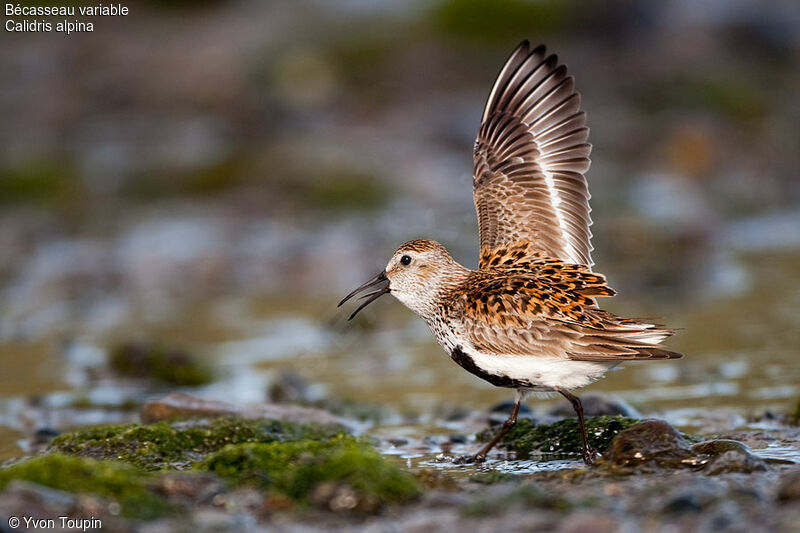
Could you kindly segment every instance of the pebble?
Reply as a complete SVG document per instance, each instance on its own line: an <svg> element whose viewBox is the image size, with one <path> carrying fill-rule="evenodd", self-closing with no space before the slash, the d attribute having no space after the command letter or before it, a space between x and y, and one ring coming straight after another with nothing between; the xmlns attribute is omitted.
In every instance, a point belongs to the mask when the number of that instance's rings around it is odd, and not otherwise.
<svg viewBox="0 0 800 533"><path fill-rule="evenodd" d="M618 467L641 467L645 469L662 468L673 468L683 466L694 458L689 442L684 439L679 432L665 421L651 419L642 421L620 432L612 441L604 456L604 461Z"/></svg>

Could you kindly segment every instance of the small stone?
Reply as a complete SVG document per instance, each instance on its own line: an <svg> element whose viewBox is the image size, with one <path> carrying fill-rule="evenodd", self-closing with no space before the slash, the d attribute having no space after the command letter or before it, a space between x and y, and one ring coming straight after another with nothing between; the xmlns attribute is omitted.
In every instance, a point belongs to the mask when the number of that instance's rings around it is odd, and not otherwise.
<svg viewBox="0 0 800 533"><path fill-rule="evenodd" d="M698 500L695 494L690 493L688 494L681 494L670 500L667 503L663 508L665 512L670 513L680 514L688 512L698 512L702 510L703 506Z"/></svg>
<svg viewBox="0 0 800 533"><path fill-rule="evenodd" d="M335 512L349 511L354 509L358 506L359 502L358 496L350 487L342 486L336 492L333 498L328 502L329 509Z"/></svg>
<svg viewBox="0 0 800 533"><path fill-rule="evenodd" d="M677 430L665 421L651 419L640 422L620 432L614 438L604 456L604 462L620 467L644 468L663 467L672 468L686 466L688 461L692 461L695 455L692 451L689 442L685 440Z"/></svg>
<svg viewBox="0 0 800 533"><path fill-rule="evenodd" d="M708 455L712 456L704 470L709 475L713 475L730 472L750 473L757 471L763 471L768 469L766 462L762 459L754 455L746 445L738 441L725 439L715 439L694 444L691 448L695 453Z"/></svg>
<svg viewBox="0 0 800 533"><path fill-rule="evenodd" d="M738 451L729 451L713 458L707 465L704 470L709 475L714 475L731 472L748 473L767 470L768 468L764 461L751 453L742 453Z"/></svg>
<svg viewBox="0 0 800 533"><path fill-rule="evenodd" d="M731 451L745 453L750 453L749 448L741 442L730 439L711 439L713 440L703 441L692 445L691 448L694 452L711 455L719 455Z"/></svg>
<svg viewBox="0 0 800 533"><path fill-rule="evenodd" d="M701 480L688 487L680 488L675 492L671 494L665 495L665 503L661 508L663 512L670 514L696 513L704 510L711 506L719 497L713 485Z"/></svg>

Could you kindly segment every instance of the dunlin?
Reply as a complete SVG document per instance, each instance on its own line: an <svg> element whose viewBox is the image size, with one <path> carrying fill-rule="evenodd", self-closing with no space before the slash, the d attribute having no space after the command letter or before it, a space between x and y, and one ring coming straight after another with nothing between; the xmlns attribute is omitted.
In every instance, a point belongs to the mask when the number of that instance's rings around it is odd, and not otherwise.
<svg viewBox="0 0 800 533"><path fill-rule="evenodd" d="M435 241L420 239L404 243L395 251L384 271L345 297L339 305L368 289L372 289L350 318L383 294L390 293L425 320L445 352L464 369L498 387L517 389L514 409L496 436L473 457L483 462L487 454L515 424L521 402L527 393L559 393L570 401L578 417L582 435L582 453L585 464L591 464L598 453L587 443L582 403L571 391L592 383L622 361L673 359L683 355L658 347L673 331L643 320L622 318L597 307L596 298L616 295L603 275L592 272L589 194L584 174L590 167L588 133L573 79L555 55L547 55L543 45L531 50L526 41L515 50L502 69L488 97L474 149L474 200L479 221L480 249L478 270L471 270L457 263L443 246Z"/></svg>

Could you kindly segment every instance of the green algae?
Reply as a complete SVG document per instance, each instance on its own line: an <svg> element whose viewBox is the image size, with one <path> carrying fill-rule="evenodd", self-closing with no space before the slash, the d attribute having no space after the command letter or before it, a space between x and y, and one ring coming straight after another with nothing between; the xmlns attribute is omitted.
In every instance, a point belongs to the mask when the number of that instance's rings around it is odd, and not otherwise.
<svg viewBox="0 0 800 533"><path fill-rule="evenodd" d="M219 418L208 422L159 422L147 425L115 425L94 427L58 436L51 443L50 450L99 459L117 459L134 465L144 470L156 470L166 468L185 468L209 454L230 444L251 443L267 443L279 441L293 441L305 439L326 439L345 431L340 425L303 424L273 420L251 420L231 418Z"/></svg>
<svg viewBox="0 0 800 533"><path fill-rule="evenodd" d="M393 503L407 501L419 494L421 489L413 476L383 456L368 443L350 436L341 435L327 441L306 440L293 442L253 443L230 445L206 458L198 467L213 472L234 485L254 485L289 497L298 502L308 502L313 491L323 483L330 482L347 486L361 496L372 497L381 503Z"/></svg>
<svg viewBox="0 0 800 533"><path fill-rule="evenodd" d="M213 379L213 372L209 365L197 357L183 350L150 343L125 343L111 350L109 362L112 369L118 374L130 377L150 378L169 384L181 386L196 386L210 383Z"/></svg>
<svg viewBox="0 0 800 533"><path fill-rule="evenodd" d="M506 448L517 452L518 456L522 458L537 453L551 453L576 454L581 452L581 433L577 419L569 418L551 424L535 425L528 419L520 419L502 440ZM589 444L601 452L608 448L611 441L620 431L629 427L638 422L638 420L622 416L603 416L586 418L586 427ZM479 441L489 441L499 428L495 426L483 431L476 436Z"/></svg>
<svg viewBox="0 0 800 533"><path fill-rule="evenodd" d="M50 454L29 459L0 470L0 489L5 487L11 480L23 480L72 493L95 495L115 501L120 505L121 514L126 517L148 519L155 518L177 510L147 488L147 484L151 477L140 470L121 462L68 456L61 454Z"/></svg>

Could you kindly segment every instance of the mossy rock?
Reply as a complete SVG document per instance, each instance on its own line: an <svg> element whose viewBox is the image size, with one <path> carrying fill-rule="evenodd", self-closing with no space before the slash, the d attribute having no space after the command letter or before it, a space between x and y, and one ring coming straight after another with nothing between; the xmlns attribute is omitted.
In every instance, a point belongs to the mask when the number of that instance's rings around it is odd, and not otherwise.
<svg viewBox="0 0 800 533"><path fill-rule="evenodd" d="M581 454L581 433L577 418L569 418L551 424L533 425L530 419L525 418L518 421L502 440L502 444L508 449L517 452L518 456L523 458L536 453L569 454ZM620 431L629 427L638 422L638 420L622 416L599 416L586 419L587 438L590 444L601 452L607 449L611 441ZM492 426L477 435L477 439L484 442L490 440L499 429L499 426Z"/></svg>
<svg viewBox="0 0 800 533"><path fill-rule="evenodd" d="M50 454L29 459L0 470L0 490L13 480L23 480L52 488L79 494L91 494L117 502L120 506L120 511L123 516L134 518L151 519L176 511L175 507L171 506L147 488L147 483L151 476L131 466L116 461L100 460L56 454Z"/></svg>
<svg viewBox="0 0 800 533"><path fill-rule="evenodd" d="M251 443L230 445L211 455L196 467L215 473L234 485L254 485L288 497L298 502L309 502L313 494L325 483L346 486L353 490L359 498L372 499L381 504L407 501L420 493L420 488L413 476L383 456L364 440L345 435L341 435L327 441L308 440L280 443Z"/></svg>
<svg viewBox="0 0 800 533"><path fill-rule="evenodd" d="M171 348L156 344L131 342L120 345L111 351L109 363L112 369L117 373L123 376L153 379L165 383L181 386L196 386L210 383L213 379L213 372L209 365L197 357L181 349Z"/></svg>
<svg viewBox="0 0 800 533"><path fill-rule="evenodd" d="M122 425L100 426L58 436L52 441L50 450L99 459L115 459L127 462L145 470L156 470L166 468L184 468L229 444L282 442L309 439L327 439L345 431L343 427L336 425L304 424L274 420L252 420L232 418L220 418L206 422L160 422L148 425Z"/></svg>
<svg viewBox="0 0 800 533"><path fill-rule="evenodd" d="M794 411L790 416L790 423L794 425L800 425L800 398L798 398Z"/></svg>

